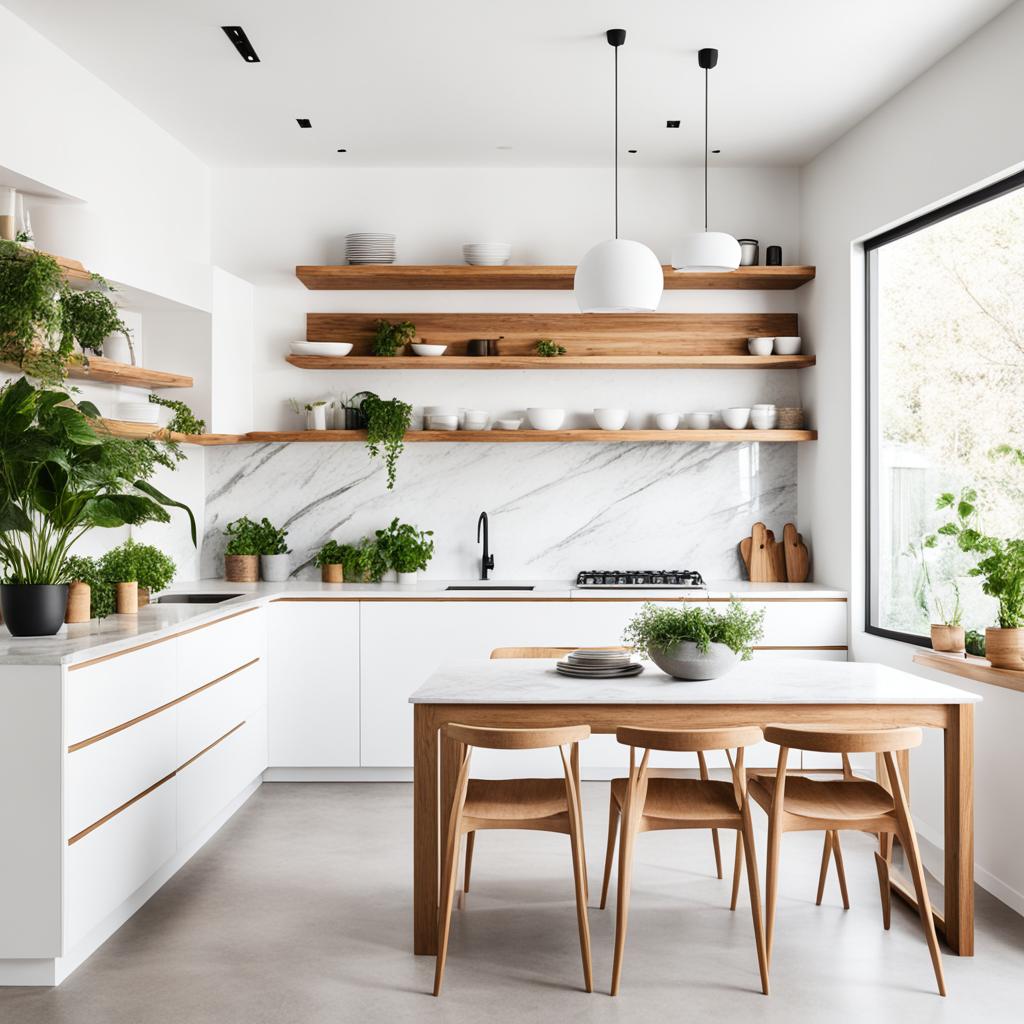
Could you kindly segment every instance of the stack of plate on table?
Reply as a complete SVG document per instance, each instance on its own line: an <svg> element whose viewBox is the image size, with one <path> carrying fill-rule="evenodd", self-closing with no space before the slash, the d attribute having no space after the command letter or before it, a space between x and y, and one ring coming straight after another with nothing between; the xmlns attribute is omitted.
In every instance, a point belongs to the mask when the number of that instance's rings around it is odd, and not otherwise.
<svg viewBox="0 0 1024 1024"><path fill-rule="evenodd" d="M578 649L569 653L566 658L556 663L556 669L560 674L582 678L619 678L639 675L643 670L641 663L633 662L629 651L609 648Z"/></svg>
<svg viewBox="0 0 1024 1024"><path fill-rule="evenodd" d="M493 243L481 242L479 243L464 243L463 248L464 261L470 265L493 266L505 265L511 257L511 245L507 243Z"/></svg>
<svg viewBox="0 0 1024 1024"><path fill-rule="evenodd" d="M354 265L373 264L389 264L394 263L396 255L396 238L395 234L363 232L346 235L346 257L349 263Z"/></svg>

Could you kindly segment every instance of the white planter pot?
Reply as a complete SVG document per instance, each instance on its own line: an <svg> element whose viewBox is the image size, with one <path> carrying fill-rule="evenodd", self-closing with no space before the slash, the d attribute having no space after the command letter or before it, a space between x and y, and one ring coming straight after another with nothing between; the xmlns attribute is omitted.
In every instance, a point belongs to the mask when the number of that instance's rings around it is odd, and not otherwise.
<svg viewBox="0 0 1024 1024"><path fill-rule="evenodd" d="M676 679L689 680L704 680L717 678L727 673L740 661L740 657L724 644L712 643L706 653L701 653L695 642L683 642L671 651L650 651L651 658L660 669Z"/></svg>
<svg viewBox="0 0 1024 1024"><path fill-rule="evenodd" d="M102 344L102 354L104 358L126 364L134 364L131 348L125 336L120 333L111 333L104 338Z"/></svg>
<svg viewBox="0 0 1024 1024"><path fill-rule="evenodd" d="M307 421L307 429L312 430L326 430L326 406L320 405L306 411Z"/></svg>
<svg viewBox="0 0 1024 1024"><path fill-rule="evenodd" d="M414 571L412 572L397 572L397 582L401 585L412 585L417 583L418 579L418 573Z"/></svg>
<svg viewBox="0 0 1024 1024"><path fill-rule="evenodd" d="M276 555L260 555L260 562L261 574L264 581L278 582L288 580L290 568L288 554L278 554Z"/></svg>

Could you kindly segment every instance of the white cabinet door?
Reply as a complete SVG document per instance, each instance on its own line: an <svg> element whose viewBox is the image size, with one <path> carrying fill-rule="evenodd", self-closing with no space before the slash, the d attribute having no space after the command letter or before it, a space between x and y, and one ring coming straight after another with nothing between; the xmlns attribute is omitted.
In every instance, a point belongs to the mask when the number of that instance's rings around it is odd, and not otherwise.
<svg viewBox="0 0 1024 1024"><path fill-rule="evenodd" d="M277 601L269 606L268 666L269 670L269 763L271 767L354 767L359 765L359 630L360 606L357 602L311 601ZM401 659L395 638L403 635L398 629L383 634L384 650Z"/></svg>

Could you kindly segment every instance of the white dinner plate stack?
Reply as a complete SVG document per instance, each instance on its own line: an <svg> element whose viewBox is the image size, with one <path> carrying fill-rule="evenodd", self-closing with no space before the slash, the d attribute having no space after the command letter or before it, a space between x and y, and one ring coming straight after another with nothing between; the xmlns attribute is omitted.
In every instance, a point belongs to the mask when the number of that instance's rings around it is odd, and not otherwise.
<svg viewBox="0 0 1024 1024"><path fill-rule="evenodd" d="M566 658L556 663L556 671L564 675L580 678L621 678L639 675L644 669L640 663L632 662L630 651L605 648L575 650L569 653Z"/></svg>
<svg viewBox="0 0 1024 1024"><path fill-rule="evenodd" d="M463 256L466 263L471 265L490 266L499 266L508 263L511 256L511 245L507 243L487 242L465 243L463 247Z"/></svg>
<svg viewBox="0 0 1024 1024"><path fill-rule="evenodd" d="M387 233L360 232L346 235L346 257L349 263L357 265L368 264L393 264L396 256L396 235Z"/></svg>

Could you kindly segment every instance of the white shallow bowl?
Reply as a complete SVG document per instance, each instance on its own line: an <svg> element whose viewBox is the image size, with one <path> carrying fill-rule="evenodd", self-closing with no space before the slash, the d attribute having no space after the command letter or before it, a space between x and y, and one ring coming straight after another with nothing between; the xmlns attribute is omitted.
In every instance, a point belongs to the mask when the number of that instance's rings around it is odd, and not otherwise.
<svg viewBox="0 0 1024 1024"><path fill-rule="evenodd" d="M117 405L117 419L127 421L139 423L154 424L158 422L161 407L148 402L126 402Z"/></svg>
<svg viewBox="0 0 1024 1024"><path fill-rule="evenodd" d="M748 350L751 355L760 356L766 356L772 354L775 341L775 337L749 337L747 341Z"/></svg>
<svg viewBox="0 0 1024 1024"><path fill-rule="evenodd" d="M565 410L558 408L534 408L526 409L528 419L532 428L538 430L555 431L561 428L565 419Z"/></svg>
<svg viewBox="0 0 1024 1024"><path fill-rule="evenodd" d="M775 337L775 353L782 355L794 355L800 353L802 344L802 338L798 336Z"/></svg>
<svg viewBox="0 0 1024 1024"><path fill-rule="evenodd" d="M747 428L750 420L751 410L747 407L733 407L719 411L721 418L725 426L730 429L739 430Z"/></svg>
<svg viewBox="0 0 1024 1024"><path fill-rule="evenodd" d="M495 420L494 429L499 430L517 430L521 426L522 419L507 418Z"/></svg>
<svg viewBox="0 0 1024 1024"><path fill-rule="evenodd" d="M655 422L658 429L663 430L673 430L677 429L679 422L679 417L677 413L664 412L655 414Z"/></svg>
<svg viewBox="0 0 1024 1024"><path fill-rule="evenodd" d="M420 343L413 343L411 346L414 353L418 356L441 356L446 351L447 345Z"/></svg>
<svg viewBox="0 0 1024 1024"><path fill-rule="evenodd" d="M603 430L614 431L621 430L625 425L627 421L629 413L629 409L613 408L601 408L593 410L595 420L599 428Z"/></svg>
<svg viewBox="0 0 1024 1024"><path fill-rule="evenodd" d="M711 413L707 412L692 412L685 415L685 421L687 429L692 429L703 430L710 429L711 421Z"/></svg>
<svg viewBox="0 0 1024 1024"><path fill-rule="evenodd" d="M329 342L315 342L297 341L290 344L291 354L304 355L331 356L336 357L349 355L353 347L352 343Z"/></svg>
<svg viewBox="0 0 1024 1024"><path fill-rule="evenodd" d="M427 430L432 430L453 431L458 429L458 415L429 415L425 417L425 426Z"/></svg>

